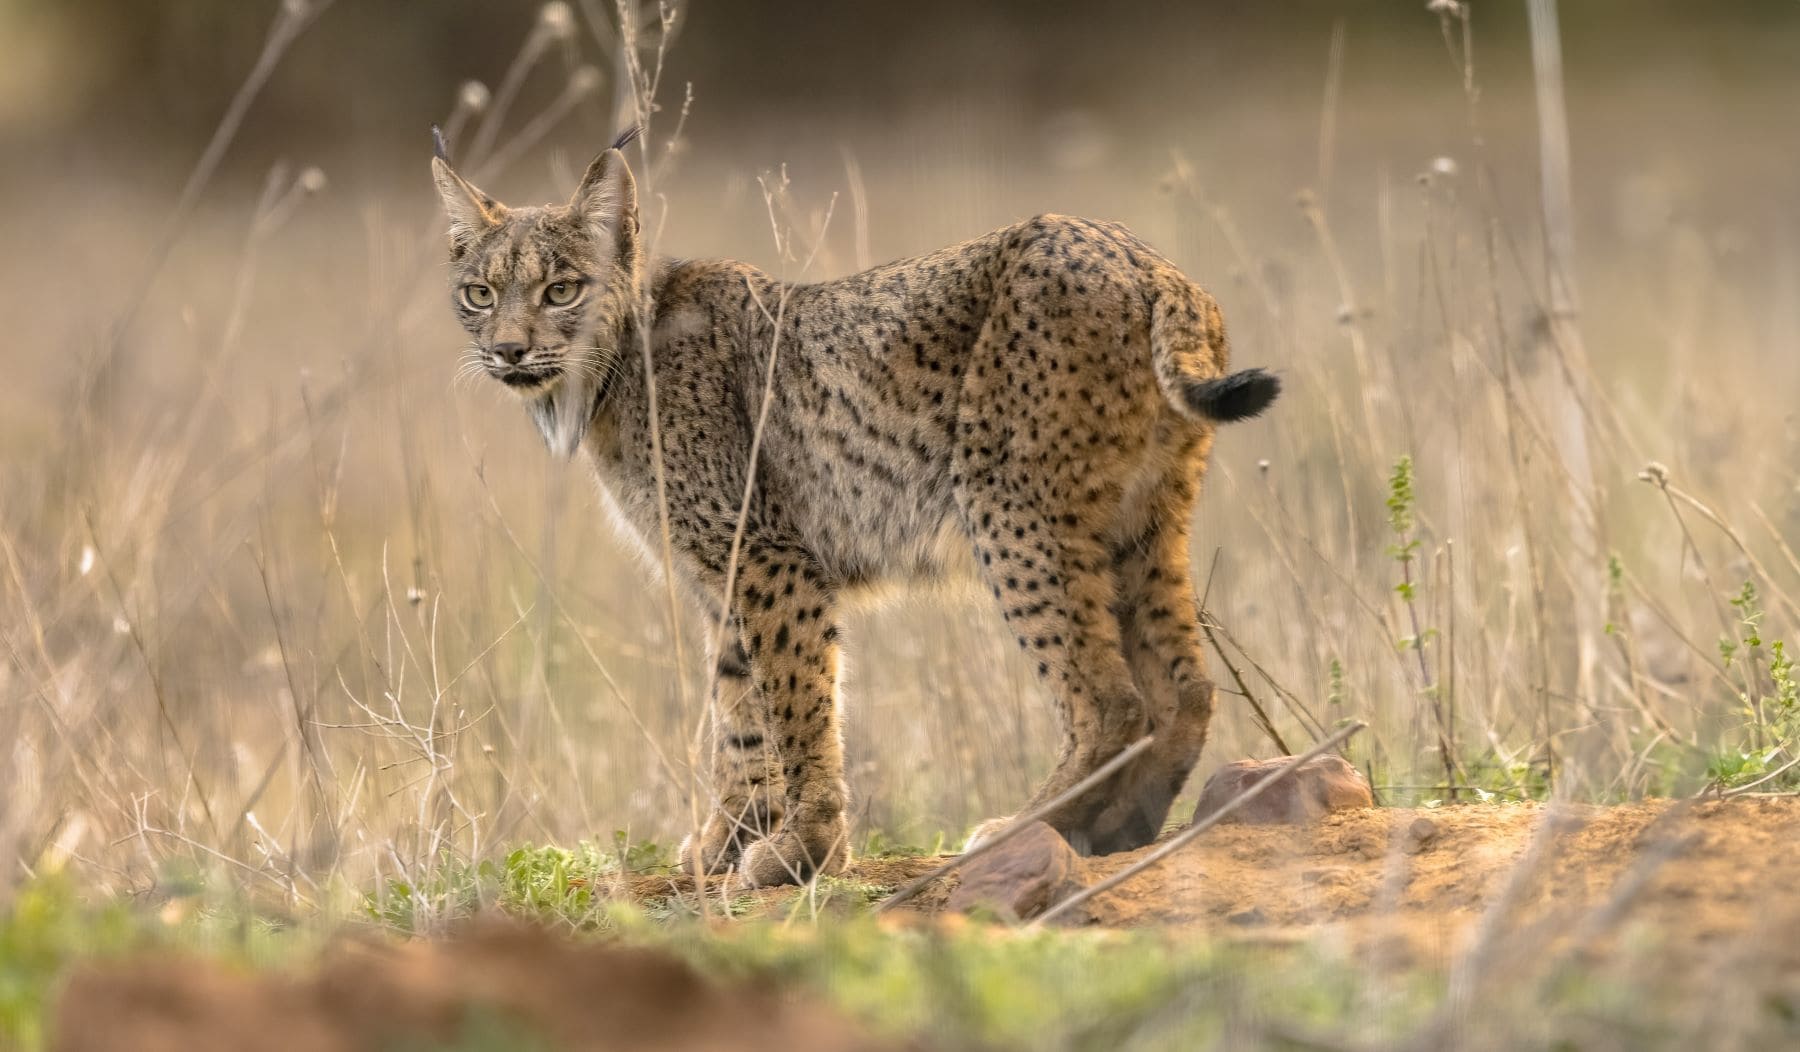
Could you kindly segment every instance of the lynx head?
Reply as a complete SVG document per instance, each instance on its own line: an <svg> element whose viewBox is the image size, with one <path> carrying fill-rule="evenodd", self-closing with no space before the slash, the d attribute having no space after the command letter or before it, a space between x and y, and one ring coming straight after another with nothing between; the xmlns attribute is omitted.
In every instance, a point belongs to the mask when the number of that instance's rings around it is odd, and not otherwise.
<svg viewBox="0 0 1800 1052"><path fill-rule="evenodd" d="M640 294L643 267L634 182L621 151L637 134L631 128L593 162L567 205L508 208L459 175L452 166L442 138L434 127L433 174L449 220L449 254L454 307L471 340L469 353L476 366L523 397L553 453L570 457L586 435L619 354L620 333Z"/></svg>

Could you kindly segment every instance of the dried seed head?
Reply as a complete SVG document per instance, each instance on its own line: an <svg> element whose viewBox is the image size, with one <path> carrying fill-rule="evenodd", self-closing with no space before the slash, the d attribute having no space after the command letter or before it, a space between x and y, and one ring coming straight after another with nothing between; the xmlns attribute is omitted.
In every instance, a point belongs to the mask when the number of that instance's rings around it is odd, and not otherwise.
<svg viewBox="0 0 1800 1052"><path fill-rule="evenodd" d="M1456 175L1459 169L1457 162L1450 156L1439 156L1431 162L1431 171L1436 174L1448 177Z"/></svg>
<svg viewBox="0 0 1800 1052"><path fill-rule="evenodd" d="M477 80L470 80L463 83L458 94L458 106L473 113L478 113L486 109L491 101L491 93L485 84Z"/></svg>
<svg viewBox="0 0 1800 1052"><path fill-rule="evenodd" d="M584 97L598 90L603 81L603 76L599 69L591 65L583 65L574 70L569 80L569 91L578 97Z"/></svg>
<svg viewBox="0 0 1800 1052"><path fill-rule="evenodd" d="M1664 487L1668 484L1669 474L1666 466L1656 461L1650 461L1637 475L1640 480L1654 484L1660 487Z"/></svg>
<svg viewBox="0 0 1800 1052"><path fill-rule="evenodd" d="M1456 17L1462 13L1462 5L1460 0L1427 0L1426 11L1442 16Z"/></svg>
<svg viewBox="0 0 1800 1052"><path fill-rule="evenodd" d="M309 166L301 172L296 181L296 185L304 192L308 194L317 194L323 191L328 185L328 179L323 170L315 166Z"/></svg>
<svg viewBox="0 0 1800 1052"><path fill-rule="evenodd" d="M562 0L552 0L540 9L539 22L554 39L565 39L572 35L574 30L574 16L568 4Z"/></svg>

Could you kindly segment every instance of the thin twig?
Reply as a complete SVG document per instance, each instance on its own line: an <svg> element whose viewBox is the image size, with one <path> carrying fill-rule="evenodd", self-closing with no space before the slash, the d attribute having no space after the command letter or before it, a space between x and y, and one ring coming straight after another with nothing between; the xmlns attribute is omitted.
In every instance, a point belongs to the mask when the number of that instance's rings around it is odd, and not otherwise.
<svg viewBox="0 0 1800 1052"><path fill-rule="evenodd" d="M1196 614L1200 627L1236 683L1241 694L1250 705L1254 719L1283 755L1289 755L1291 751L1274 726L1267 712L1252 692L1239 670L1220 646L1214 634L1210 617L1206 611L1214 576L1222 549L1215 548L1206 581Z"/></svg>
<svg viewBox="0 0 1800 1052"><path fill-rule="evenodd" d="M1252 710L1253 720L1283 755L1290 755L1291 750L1274 726L1267 712L1251 690L1240 671L1220 645L1214 633L1211 619L1203 613L1199 621L1202 630Z"/></svg>
<svg viewBox="0 0 1800 1052"><path fill-rule="evenodd" d="M1315 734L1325 734L1325 725L1292 691L1283 687L1263 665L1234 637L1226 626L1211 617L1210 612L1202 610L1203 626L1209 633L1216 630L1243 658L1248 665L1287 703L1290 709L1301 722L1310 726Z"/></svg>

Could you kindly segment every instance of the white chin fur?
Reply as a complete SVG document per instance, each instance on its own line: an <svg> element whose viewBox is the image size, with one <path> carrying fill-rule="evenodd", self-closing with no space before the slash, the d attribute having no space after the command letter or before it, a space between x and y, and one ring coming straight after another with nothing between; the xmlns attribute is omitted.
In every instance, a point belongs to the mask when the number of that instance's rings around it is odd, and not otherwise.
<svg viewBox="0 0 1800 1052"><path fill-rule="evenodd" d="M531 414L552 454L560 458L571 458L580 447L591 424L591 413L597 388L596 381L584 370L568 371L547 391L533 398L529 404Z"/></svg>

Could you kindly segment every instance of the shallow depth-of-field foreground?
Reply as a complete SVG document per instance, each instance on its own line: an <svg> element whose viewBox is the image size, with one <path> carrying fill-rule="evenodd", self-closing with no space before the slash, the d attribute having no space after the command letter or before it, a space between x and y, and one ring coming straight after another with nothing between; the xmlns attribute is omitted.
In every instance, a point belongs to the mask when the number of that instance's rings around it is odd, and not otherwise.
<svg viewBox="0 0 1800 1052"><path fill-rule="evenodd" d="M1800 781L1800 235L1791 178L1794 16L1744 4L1735 21L1649 4L1639 24L1564 11L1561 88L1536 82L1523 5L1435 3L1392 14L1305 3L1279 25L1237 13L1201 34L1175 6L1084 29L1080 16L922 5L931 35L886 20L556 4L480 14L489 45L428 108L377 104L368 41L398 31L355 3L290 0L221 61L249 81L197 96L176 76L144 82L225 122L179 155L151 134L8 152L0 498L0 1046L153 1047L146 1032L105 1029L134 997L193 1009L167 1047L226 1048L274 1030L293 1048L387 1047L394 1018L451 1047L647 1047L665 1020L671 1047L842 1047L1759 1048L1800 1040L1800 897L1792 873ZM1050 707L985 601L933 593L852 614L844 680L856 865L804 889L700 892L672 862L701 805L702 627L613 529L584 467L555 464L498 383L460 379L426 127L443 122L473 180L512 201L564 199L590 156L631 116L648 122L631 155L653 252L741 258L796 281L844 274L1050 210L1123 221L1215 293L1240 365L1278 370L1286 390L1267 417L1221 432L1193 541L1219 710L1179 821L1207 775L1229 760L1299 753L1353 720L1368 724L1342 751L1373 783L1377 806L1302 828L1224 826L1090 906L1086 925L1032 928L938 913L953 880L877 917L873 906L1027 797L1058 746ZM790 32L842 89L713 77ZM21 68L0 86L22 142L58 143L59 110ZM101 63L74 16L20 15L20 45ZM1563 210L1556 186L1562 105L1575 195ZM1036 48L1074 63L1063 79L1013 57ZM541 920L573 942L496 926L501 915ZM1081 861L1089 884L1130 864L1128 855Z"/></svg>

